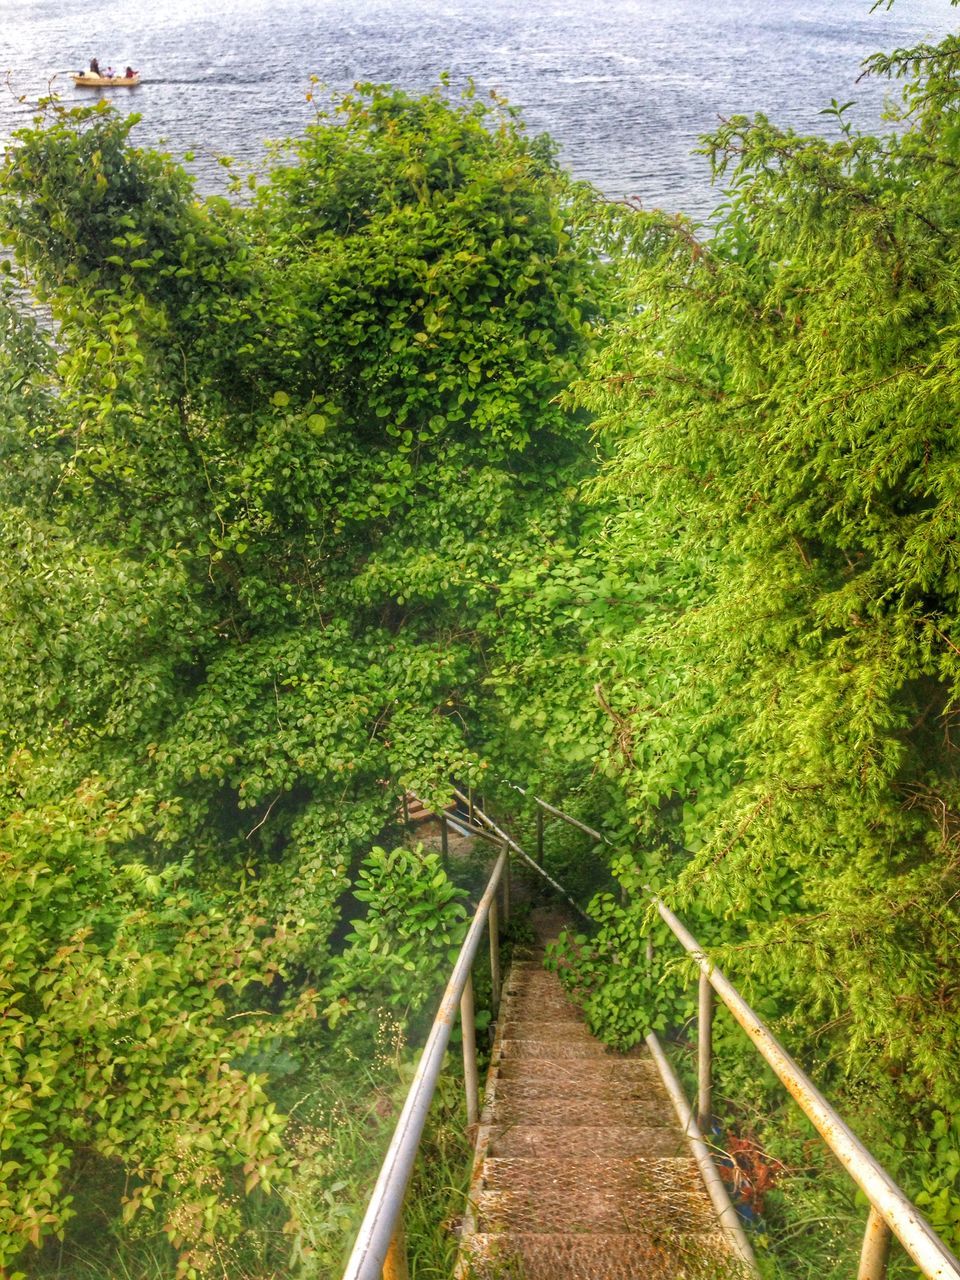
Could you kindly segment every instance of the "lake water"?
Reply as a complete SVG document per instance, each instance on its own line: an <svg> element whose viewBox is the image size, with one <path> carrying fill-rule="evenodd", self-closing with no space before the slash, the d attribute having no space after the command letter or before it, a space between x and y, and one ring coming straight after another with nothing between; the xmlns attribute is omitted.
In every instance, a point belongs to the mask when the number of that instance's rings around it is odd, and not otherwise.
<svg viewBox="0 0 960 1280"><path fill-rule="evenodd" d="M218 153L257 165L264 140L298 133L312 115L306 97L311 72L338 91L358 80L388 81L415 90L430 88L445 69L457 83L472 75L482 90L495 89L523 108L530 128L549 131L561 143L563 160L577 176L590 179L611 197L636 196L645 204L705 216L716 202L705 158L690 155L700 135L730 113L763 111L776 121L802 131L830 132L830 121L817 113L833 99L856 99L855 124L879 128L887 84L870 80L855 84L865 54L900 47L956 29L960 15L946 0L899 0L892 11L870 13L870 0L378 0L73 0L0 0L0 71L10 70L13 93L0 92L0 142L31 115L19 93L34 101L51 79L66 101L91 101L93 92L75 89L68 76L94 56L121 69L129 62L142 71L143 83L136 89L111 92L112 101L144 116L136 135L143 144L159 142L176 154L193 151L201 190L215 190L222 181Z"/></svg>

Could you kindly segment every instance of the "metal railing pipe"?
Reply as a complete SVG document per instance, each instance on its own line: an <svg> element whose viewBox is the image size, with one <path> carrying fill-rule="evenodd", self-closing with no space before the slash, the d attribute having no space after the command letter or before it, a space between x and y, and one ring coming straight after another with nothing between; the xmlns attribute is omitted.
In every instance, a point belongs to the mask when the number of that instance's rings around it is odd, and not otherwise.
<svg viewBox="0 0 960 1280"><path fill-rule="evenodd" d="M587 825L580 820L567 814L543 800L535 796L534 799L538 809L546 812L590 836L598 843L606 843L603 835Z"/></svg>
<svg viewBox="0 0 960 1280"><path fill-rule="evenodd" d="M495 1021L499 1013L501 980L500 967L499 910L496 894L490 904L487 921L491 978L491 997L492 1015ZM501 883L506 884L506 875Z"/></svg>
<svg viewBox="0 0 960 1280"><path fill-rule="evenodd" d="M892 1237L890 1228L875 1208L871 1206L868 1217L863 1240L857 1280L884 1280L887 1273L887 1267Z"/></svg>
<svg viewBox="0 0 960 1280"><path fill-rule="evenodd" d="M469 928L444 994L417 1068L344 1274L343 1280L377 1280L381 1273L401 1210L404 1197L461 998L482 938L491 901L496 893L508 852L504 849L498 858Z"/></svg>
<svg viewBox="0 0 960 1280"><path fill-rule="evenodd" d="M482 824L503 841L506 846L515 853L544 879L567 901L580 917L592 923L591 919L583 909L569 896L561 885L533 859L523 850L521 846L481 810L477 810L476 816ZM454 794L462 800L466 800L466 796L454 787Z"/></svg>
<svg viewBox="0 0 960 1280"><path fill-rule="evenodd" d="M646 1036L645 1041L673 1105L684 1134L699 1168L705 1186L717 1215L723 1233L750 1274L757 1276L756 1260L737 1213L715 1165L680 1084L654 1032Z"/></svg>
<svg viewBox="0 0 960 1280"><path fill-rule="evenodd" d="M816 1128L826 1144L899 1240L911 1258L929 1280L960 1280L960 1262L939 1239L931 1226L831 1106L809 1078L781 1045L724 974L713 965L697 941L676 916L651 889L645 887L659 914L683 946L694 958L714 989L761 1054Z"/></svg>
<svg viewBox="0 0 960 1280"><path fill-rule="evenodd" d="M406 1246L405 1232L401 1218L398 1222L389 1246L382 1273L382 1280L409 1280L409 1273Z"/></svg>
<svg viewBox="0 0 960 1280"><path fill-rule="evenodd" d="M509 858L509 845L503 844L503 849L507 856L502 878L502 913L503 923L505 927L509 924L511 912L512 889L511 880L511 868Z"/></svg>
<svg viewBox="0 0 960 1280"><path fill-rule="evenodd" d="M503 844L501 839L482 827L475 824L470 824L464 819L459 819L450 823L451 827L463 837L477 838L499 846Z"/></svg>
<svg viewBox="0 0 960 1280"><path fill-rule="evenodd" d="M460 1001L460 1015L467 1125L469 1129L477 1125L479 1118L479 1081L476 1040L474 996L472 974L468 973Z"/></svg>
<svg viewBox="0 0 960 1280"><path fill-rule="evenodd" d="M714 994L708 976L701 971L698 995L698 1037L697 1041L698 1061L698 1080L697 1123L702 1132L709 1132L712 1125L712 1030Z"/></svg>

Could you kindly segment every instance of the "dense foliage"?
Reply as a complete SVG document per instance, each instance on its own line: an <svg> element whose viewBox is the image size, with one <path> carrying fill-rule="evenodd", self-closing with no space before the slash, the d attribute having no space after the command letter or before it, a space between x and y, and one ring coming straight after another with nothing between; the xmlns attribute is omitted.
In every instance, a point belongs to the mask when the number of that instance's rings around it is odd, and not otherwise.
<svg viewBox="0 0 960 1280"><path fill-rule="evenodd" d="M960 437L958 431L960 41L949 39L940 48L876 61L876 69L913 72L904 130L879 139L856 134L836 103L837 141L797 136L760 117L725 121L706 147L728 192L709 234L681 218L617 207L601 213L621 284L620 309L579 398L596 416L609 461L593 492L607 520L596 561L613 576L544 624L544 653L580 635L579 703L588 705L591 683L608 716L608 773L618 779L636 850L615 863L627 900L598 899L599 934L569 955L594 1023L620 1043L633 1043L649 1026L676 1027L691 1012L670 970L646 975L644 939L652 927L641 884L660 883L781 1031L878 1151L900 1172L948 1240L960 1241L960 1163L953 1117L958 1105L960 802L957 708L960 691ZM624 582L620 629L608 597ZM569 686L555 696L562 709L573 701Z"/></svg>
<svg viewBox="0 0 960 1280"><path fill-rule="evenodd" d="M269 180L237 179L236 200L198 200L180 167L131 143L132 119L52 107L6 156L0 222L24 280L51 308L55 338L27 320L14 294L0 307L0 628L0 797L5 921L17 925L0 944L0 1105L9 1123L0 1204L0 1269L69 1221L69 1171L86 1154L122 1166L132 1228L155 1214L193 1275L244 1228L235 1192L282 1188L297 1267L335 1272L343 1217L325 1183L329 1224L305 1229L290 1170L336 1166L283 1125L271 1088L308 1058L362 1064L424 1007L463 922L462 896L432 855L378 846L407 787L429 799L491 771L563 798L610 838L618 891L595 898L596 931L567 943L565 972L597 1028L619 1045L682 1025L690 1010L685 977L662 944L641 888L658 885L954 1243L960 1240L958 1006L960 588L958 431L960 40L874 62L910 79L902 130L882 139L857 135L834 103L835 140L798 137L761 117L726 121L706 147L728 194L712 226L589 200L503 108L361 87L278 154ZM758 1100L737 1037L718 1031L732 1122ZM553 869L582 891L593 873L576 845L552 846ZM586 418L596 419L601 472L592 478Z"/></svg>
<svg viewBox="0 0 960 1280"><path fill-rule="evenodd" d="M248 1188L284 1175L268 1078L251 1067L319 1008L327 1033L311 1033L317 1055L331 1037L348 1057L376 1035L378 1004L399 1019L429 998L463 912L441 868L412 854L359 856L396 820L398 797L409 786L427 798L481 775L483 645L477 630L509 566L572 525L571 481L585 467L584 431L556 398L579 366L598 295L599 269L569 226L570 191L545 140L529 140L506 108L366 87L334 104L237 200L198 200L181 167L130 142L135 118L49 105L7 154L0 197L0 223L21 277L50 308L53 334L31 324L14 298L3 309L0 618L4 639L0 692L4 898L3 989L24 1015L4 1023L0 1063L5 1114L18 1117L6 1149L0 1219L0 1268L70 1218L67 1170L88 1150L124 1165L126 1217L153 1210L179 1251L182 1273L201 1272L237 1224L231 1169L240 1165ZM357 915L353 934L343 941L342 913Z"/></svg>

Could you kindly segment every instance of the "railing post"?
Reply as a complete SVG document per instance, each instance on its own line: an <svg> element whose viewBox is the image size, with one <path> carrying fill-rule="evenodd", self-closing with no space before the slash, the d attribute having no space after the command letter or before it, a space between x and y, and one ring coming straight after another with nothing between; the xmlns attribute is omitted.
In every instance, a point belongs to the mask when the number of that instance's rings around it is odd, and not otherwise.
<svg viewBox="0 0 960 1280"><path fill-rule="evenodd" d="M383 1280L409 1280L405 1233L401 1214L389 1245L382 1270Z"/></svg>
<svg viewBox="0 0 960 1280"><path fill-rule="evenodd" d="M401 803L402 811L402 816L404 827L409 826L409 807L407 793L404 792Z"/></svg>
<svg viewBox="0 0 960 1280"><path fill-rule="evenodd" d="M713 989L706 974L701 971L699 979L698 1060L698 1092L697 1123L703 1135L709 1135L712 1125L712 1031L713 1009Z"/></svg>
<svg viewBox="0 0 960 1280"><path fill-rule="evenodd" d="M544 850L544 814L539 802L537 802L536 811L536 843L538 859L542 861Z"/></svg>
<svg viewBox="0 0 960 1280"><path fill-rule="evenodd" d="M471 785L468 789L468 819L470 824L474 826L474 795L473 788Z"/></svg>
<svg viewBox="0 0 960 1280"><path fill-rule="evenodd" d="M654 945L652 935L647 937L645 945L645 952L646 970L648 975L652 975L654 958Z"/></svg>
<svg viewBox="0 0 960 1280"><path fill-rule="evenodd" d="M468 1127L476 1126L479 1119L479 1085L476 1046L474 997L472 973L467 978L460 1002L460 1011L467 1118Z"/></svg>
<svg viewBox="0 0 960 1280"><path fill-rule="evenodd" d="M491 902L488 917L488 924L492 996L492 1013L495 1020L499 1010L501 981L500 974L499 923L499 913L496 896Z"/></svg>
<svg viewBox="0 0 960 1280"><path fill-rule="evenodd" d="M511 870L509 848L505 840L503 847L506 857L501 878L503 902L502 916L504 927L509 923L511 904Z"/></svg>
<svg viewBox="0 0 960 1280"><path fill-rule="evenodd" d="M890 1229L885 1221L875 1208L871 1206L864 1235L857 1280L885 1280L887 1273L887 1265L892 1238Z"/></svg>
<svg viewBox="0 0 960 1280"><path fill-rule="evenodd" d="M444 869L448 869L449 861L448 838L447 816L444 810L440 815L441 841L441 853Z"/></svg>

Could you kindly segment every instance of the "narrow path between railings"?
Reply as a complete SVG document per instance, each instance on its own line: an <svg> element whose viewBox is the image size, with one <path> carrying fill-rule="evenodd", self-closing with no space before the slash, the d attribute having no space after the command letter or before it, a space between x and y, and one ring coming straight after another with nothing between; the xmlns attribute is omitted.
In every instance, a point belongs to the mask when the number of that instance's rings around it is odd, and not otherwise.
<svg viewBox="0 0 960 1280"><path fill-rule="evenodd" d="M441 850L447 857L449 827L499 846L499 853L457 956L345 1270L346 1280L407 1280L402 1213L403 1200L457 1012L461 1023L467 1123L478 1130L478 1153L456 1274L490 1280L720 1280L758 1274L751 1249L675 1074L653 1032L646 1037L647 1050L620 1056L587 1035L582 1018L564 998L559 984L540 964L544 947L560 928L561 915L538 916L537 946L529 959L519 961L508 980L482 1117L479 1113L472 971L484 933L488 937L496 1014L499 969L500 895L504 923L509 919L511 894L510 854L552 888L577 916L586 914L559 882L467 794L453 789L465 809L462 822L440 814ZM700 969L698 1036L698 1112L709 1120L711 1105L713 995L719 997L870 1203L857 1280L884 1280L893 1235L928 1280L960 1280L960 1262L681 922L651 888L642 892ZM543 856L544 811L599 842L608 843L601 833L536 796L538 858ZM698 1187L665 1114L669 1095L704 1183ZM704 1185L717 1215L712 1225ZM663 1087L650 1072L651 1062L657 1066Z"/></svg>
<svg viewBox="0 0 960 1280"><path fill-rule="evenodd" d="M556 909L541 909L532 913L537 942L529 955L515 962L506 986L478 1137L476 1160L458 1274L488 1280L718 1280L743 1274L732 1258L654 1062L645 1049L622 1055L590 1036L580 1010L565 996L557 976L543 968L544 949L567 921Z"/></svg>

